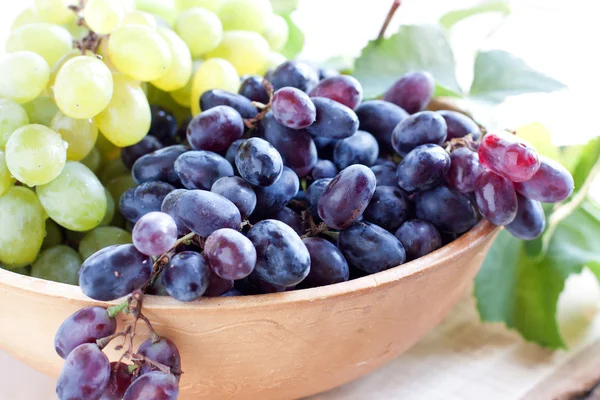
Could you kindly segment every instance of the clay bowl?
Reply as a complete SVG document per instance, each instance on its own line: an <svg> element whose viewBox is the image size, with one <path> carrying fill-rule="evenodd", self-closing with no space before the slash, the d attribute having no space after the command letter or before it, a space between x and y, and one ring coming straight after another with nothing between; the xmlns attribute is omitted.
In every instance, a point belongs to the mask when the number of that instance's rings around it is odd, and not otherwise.
<svg viewBox="0 0 600 400"><path fill-rule="evenodd" d="M444 318L471 282L482 263L497 230L492 224L483 221L456 241L423 258L386 271L340 284L319 288L256 296L203 299L186 305L171 298L148 296L143 307L158 333L174 340L182 355L181 399L294 399L330 389L369 373L397 356L412 346ZM80 308L100 303L86 298L78 287L41 280L0 270L0 347L20 360L53 377L58 376L64 361L54 353L53 342L55 331L65 318ZM137 339L138 343L147 338L145 327L140 323ZM113 361L117 356L111 343L108 352Z"/></svg>

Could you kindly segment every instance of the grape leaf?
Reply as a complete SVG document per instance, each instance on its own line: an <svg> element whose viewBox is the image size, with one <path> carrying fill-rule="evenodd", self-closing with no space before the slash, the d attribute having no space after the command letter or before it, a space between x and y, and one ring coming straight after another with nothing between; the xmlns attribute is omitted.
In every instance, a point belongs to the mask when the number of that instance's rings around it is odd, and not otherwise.
<svg viewBox="0 0 600 400"><path fill-rule="evenodd" d="M449 29L454 25L464 19L478 14L490 12L498 12L504 15L510 15L511 9L506 0L494 0L492 1L488 1L473 7L448 12L441 17L439 21L444 28Z"/></svg>
<svg viewBox="0 0 600 400"><path fill-rule="evenodd" d="M292 12L297 9L298 5L298 0L270 0L273 7L273 11L278 14L282 15L286 15Z"/></svg>
<svg viewBox="0 0 600 400"><path fill-rule="evenodd" d="M493 103L501 103L508 96L537 92L550 92L567 88L563 83L534 70L517 57L507 52L498 50L479 51L476 56L474 68L474 76L469 95L474 98Z"/></svg>
<svg viewBox="0 0 600 400"><path fill-rule="evenodd" d="M595 275L598 282L600 285L600 263L588 263L587 268Z"/></svg>
<svg viewBox="0 0 600 400"><path fill-rule="evenodd" d="M305 37L301 29L295 24L290 15L281 15L286 21L288 25L289 31L288 40L281 52L285 57L289 59L293 59L303 49Z"/></svg>
<svg viewBox="0 0 600 400"><path fill-rule="evenodd" d="M376 97L384 93L399 77L408 72L420 70L430 72L436 80L436 84L448 91L460 96L462 91L456 79L454 55L443 30L439 26L429 25L404 25L399 28L398 32L387 39L370 41L362 51L355 63L354 75L362 84L364 97L368 99Z"/></svg>
<svg viewBox="0 0 600 400"><path fill-rule="evenodd" d="M593 169L597 169L600 162L600 137L599 137L588 142L581 153L574 171L573 176L575 184L575 190L574 194L585 185L584 184L591 174Z"/></svg>

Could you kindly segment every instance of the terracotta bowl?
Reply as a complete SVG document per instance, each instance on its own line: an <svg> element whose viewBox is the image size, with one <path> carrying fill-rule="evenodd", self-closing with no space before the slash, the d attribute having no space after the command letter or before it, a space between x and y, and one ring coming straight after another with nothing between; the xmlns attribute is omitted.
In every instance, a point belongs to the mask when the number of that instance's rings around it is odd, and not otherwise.
<svg viewBox="0 0 600 400"><path fill-rule="evenodd" d="M319 288L274 294L234 298L209 298L186 304L167 297L148 296L143 307L158 333L174 340L182 355L181 400L238 398L243 399L294 399L331 389L371 372L411 347L443 319L469 285L480 267L498 229L484 220L456 241L423 258L386 271L340 284ZM85 297L78 287L41 280L0 270L0 348L44 373L57 377L64 362L54 353L53 340L55 332L64 319L80 308L100 303ZM140 323L137 343L147 338L145 327ZM111 344L107 350L112 361L118 357Z"/></svg>

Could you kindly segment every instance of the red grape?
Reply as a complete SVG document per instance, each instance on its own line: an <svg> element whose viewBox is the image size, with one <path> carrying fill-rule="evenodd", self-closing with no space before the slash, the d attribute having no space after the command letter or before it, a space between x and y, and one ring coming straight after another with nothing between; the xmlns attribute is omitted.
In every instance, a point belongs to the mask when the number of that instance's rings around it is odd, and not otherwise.
<svg viewBox="0 0 600 400"><path fill-rule="evenodd" d="M405 74L397 81L393 85L384 95L383 99L398 105L409 113L412 114L422 111L426 108L433 96L435 85L433 77L430 73L422 71L418 71Z"/></svg>
<svg viewBox="0 0 600 400"><path fill-rule="evenodd" d="M320 81L310 92L310 97L324 97L338 102L352 109L356 109L362 101L362 87L359 81L354 78L354 77L346 75L338 75L338 76L327 78Z"/></svg>
<svg viewBox="0 0 600 400"><path fill-rule="evenodd" d="M560 202L568 198L574 190L574 183L573 178L567 169L559 163L551 159L542 156L540 159L541 163L540 167L530 180L523 182L515 183L516 190L524 196L531 199L543 202L552 203Z"/></svg>
<svg viewBox="0 0 600 400"><path fill-rule="evenodd" d="M101 307L87 307L76 312L67 318L60 326L55 336L54 343L55 349L58 355L63 358L67 357L72 350L78 346L85 343L96 343L97 340L115 333L117 325L115 319L109 317L107 310Z"/></svg>
<svg viewBox="0 0 600 400"><path fill-rule="evenodd" d="M100 350L96 344L82 344L74 349L67 357L60 375L57 382L56 390L59 400L98 400L101 396L107 386L111 374L109 361L105 354Z"/></svg>
<svg viewBox="0 0 600 400"><path fill-rule="evenodd" d="M450 156L451 162L450 168L446 177L446 180L451 187L463 193L470 193L474 191L474 186L476 180L484 169L481 165L478 154L465 147L461 147L453 151Z"/></svg>
<svg viewBox="0 0 600 400"><path fill-rule="evenodd" d="M110 364L111 370L111 374L107 386L99 400L122 400L126 391L134 380L133 374L129 372L129 365L119 362L113 362Z"/></svg>
<svg viewBox="0 0 600 400"><path fill-rule="evenodd" d="M315 121L316 115L316 110L315 106L307 94L298 89L291 87L283 87L275 92L273 97L271 109L274 117L280 124L292 129L300 129L308 127Z"/></svg>
<svg viewBox="0 0 600 400"><path fill-rule="evenodd" d="M491 171L486 170L480 174L479 178L475 181L475 197L478 208L482 216L496 225L505 225L514 220L517 212L517 198L513 183L509 180Z"/></svg>
<svg viewBox="0 0 600 400"><path fill-rule="evenodd" d="M204 251L209 264L213 271L220 277L224 279L235 280L244 278L252 272L256 264L256 251L251 241L242 234L237 231L230 229L221 229L214 232L206 239Z"/></svg>
<svg viewBox="0 0 600 400"><path fill-rule="evenodd" d="M135 380L126 392L122 400L177 400L179 393L177 380L174 375L162 373L162 372L155 371L144 375Z"/></svg>
<svg viewBox="0 0 600 400"><path fill-rule="evenodd" d="M481 163L486 167L497 174L506 178L513 182L523 182L531 179L540 167L540 162L539 157L535 149L529 144L516 136L506 132L497 132L488 134L481 141L478 151Z"/></svg>
<svg viewBox="0 0 600 400"><path fill-rule="evenodd" d="M132 236L134 245L141 253L151 256L158 256L164 254L173 247L177 239L178 233L177 226L171 215L161 212L152 212L143 216L135 225L132 232Z"/></svg>

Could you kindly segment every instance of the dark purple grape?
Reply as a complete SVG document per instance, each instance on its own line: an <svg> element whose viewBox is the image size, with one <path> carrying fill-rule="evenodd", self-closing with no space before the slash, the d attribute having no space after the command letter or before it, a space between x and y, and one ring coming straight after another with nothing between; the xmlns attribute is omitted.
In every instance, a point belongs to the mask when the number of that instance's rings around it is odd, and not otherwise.
<svg viewBox="0 0 600 400"><path fill-rule="evenodd" d="M447 133L447 129L445 121L443 117L435 112L428 111L424 111L410 116L398 124L394 129L392 133L392 145L396 152L403 157L415 148L424 144L436 144L441 145L446 141Z"/></svg>
<svg viewBox="0 0 600 400"><path fill-rule="evenodd" d="M162 283L171 297L183 302L187 302L195 300L201 297L205 292L208 287L210 274L209 267L203 255L193 251L184 251L173 256L162 272Z"/></svg>
<svg viewBox="0 0 600 400"><path fill-rule="evenodd" d="M162 142L167 145L173 144L175 141L178 124L176 119L171 111L159 106L151 105L151 116L152 114L151 126L148 134L157 138Z"/></svg>
<svg viewBox="0 0 600 400"><path fill-rule="evenodd" d="M372 170L376 178L377 186L397 186L397 181L396 174L397 166L392 162L391 164L375 165L371 167L371 171Z"/></svg>
<svg viewBox="0 0 600 400"><path fill-rule="evenodd" d="M297 173L299 177L305 177L312 169L318 160L317 151L316 147L312 138L305 130L296 130L285 127L275 120L273 113L267 113L261 122L261 126L264 134L264 138L278 151L282 158L284 164L292 169Z"/></svg>
<svg viewBox="0 0 600 400"><path fill-rule="evenodd" d="M270 76L270 80L275 90L285 87L293 87L308 93L318 82L318 75L314 68L305 63L296 61L286 61L275 69Z"/></svg>
<svg viewBox="0 0 600 400"><path fill-rule="evenodd" d="M513 221L505 226L506 230L516 237L525 240L532 240L541 236L545 229L546 225L545 213L540 202L538 201L529 199L517 193L518 208L516 216Z"/></svg>
<svg viewBox="0 0 600 400"><path fill-rule="evenodd" d="M216 153L209 151L200 150L198 151L190 151L183 154L175 160L174 168L183 186L188 189L195 189L210 190L213 184L220 178L234 175L233 167L225 158Z"/></svg>
<svg viewBox="0 0 600 400"><path fill-rule="evenodd" d="M311 265L309 274L303 282L303 285L310 287L315 287L328 285L347 281L349 278L349 267L345 258L336 246L324 239L315 237L302 239L309 252Z"/></svg>
<svg viewBox="0 0 600 400"><path fill-rule="evenodd" d="M133 374L129 372L129 365L119 362L110 362L111 374L107 386L99 400L122 400L126 391L134 380Z"/></svg>
<svg viewBox="0 0 600 400"><path fill-rule="evenodd" d="M281 293L293 289L296 285L290 287L281 285L272 284L264 281L260 279L256 273L252 273L247 279L249 283L250 287L249 289L252 294L258 294Z"/></svg>
<svg viewBox="0 0 600 400"><path fill-rule="evenodd" d="M411 216L413 207L408 198L407 194L399 188L390 186L377 186L373 196L368 206L363 213L363 220L371 222L389 231L394 231L405 221Z"/></svg>
<svg viewBox="0 0 600 400"><path fill-rule="evenodd" d="M134 381L133 383L126 392L122 400L178 400L179 392L177 379L174 375L162 373L162 372L155 371L143 375Z"/></svg>
<svg viewBox="0 0 600 400"><path fill-rule="evenodd" d="M341 75L338 71L332 68L319 68L318 72L319 74L319 79L321 80L337 76Z"/></svg>
<svg viewBox="0 0 600 400"><path fill-rule="evenodd" d="M343 139L352 136L358 129L359 122L357 117L353 110L333 100L322 97L314 97L312 100L316 108L316 118L315 122L305 129L312 135L334 139Z"/></svg>
<svg viewBox="0 0 600 400"><path fill-rule="evenodd" d="M256 211L260 214L264 214L269 211L279 210L288 204L296 195L299 189L299 181L298 177L294 171L285 166L279 179L271 185L266 187L255 187L255 191L257 200Z"/></svg>
<svg viewBox="0 0 600 400"><path fill-rule="evenodd" d="M301 215L297 213L289 207L283 207L282 209L277 211L271 215L271 219L275 219L284 223L291 227L299 236L303 235L306 231L305 224Z"/></svg>
<svg viewBox="0 0 600 400"><path fill-rule="evenodd" d="M353 77L348 75L338 75L338 76L327 78L320 81L310 92L310 97L323 97L328 98L344 105L352 109L356 109L362 101L363 94L361 83Z"/></svg>
<svg viewBox="0 0 600 400"><path fill-rule="evenodd" d="M79 272L79 285L84 293L92 299L106 301L114 300L127 295L133 291L142 287L150 278L153 267L152 259L138 251L132 244L110 246L98 251L84 261Z"/></svg>
<svg viewBox="0 0 600 400"><path fill-rule="evenodd" d="M248 76L241 84L238 92L245 97L252 101L259 102L266 105L269 101L269 96L263 84L263 78L259 76Z"/></svg>
<svg viewBox="0 0 600 400"><path fill-rule="evenodd" d="M109 361L105 354L100 350L96 344L82 344L74 349L67 357L60 375L57 382L56 392L60 400L98 400L101 396L107 386L111 374Z"/></svg>
<svg viewBox="0 0 600 400"><path fill-rule="evenodd" d="M300 90L293 87L283 87L275 92L273 97L271 109L274 117L280 124L292 129L302 129L307 127L315 121L316 115L316 110L315 106L307 94Z"/></svg>
<svg viewBox="0 0 600 400"><path fill-rule="evenodd" d="M432 99L435 87L435 83L431 73L419 71L405 74L397 81L393 85L384 95L383 99L393 103L401 107L409 113L413 114L424 110Z"/></svg>
<svg viewBox="0 0 600 400"><path fill-rule="evenodd" d="M238 139L233 142L229 147L226 153L225 157L230 163L234 168L236 168L235 163L235 158L239 149L240 145L247 139Z"/></svg>
<svg viewBox="0 0 600 400"><path fill-rule="evenodd" d="M477 223L477 214L475 209L467 196L453 189L443 186L439 186L430 190L416 193L413 200L416 205L416 217L431 223L443 232L452 233L462 233L467 231Z"/></svg>
<svg viewBox="0 0 600 400"><path fill-rule="evenodd" d="M384 166L389 166L396 167L397 165L393 160L382 157L378 157L373 165L374 166L379 166L377 165Z"/></svg>
<svg viewBox="0 0 600 400"><path fill-rule="evenodd" d="M478 146L478 152L481 164L495 173L504 177L513 182L524 182L531 179L540 167L540 160L537 151L528 143L524 140L510 133L504 132L497 132L486 134ZM542 185L546 185L545 181Z"/></svg>
<svg viewBox="0 0 600 400"><path fill-rule="evenodd" d="M340 170L354 164L360 164L370 166L375 162L379 154L379 147L377 141L370 133L359 130L351 136L347 138L338 141L334 149L333 160Z"/></svg>
<svg viewBox="0 0 600 400"><path fill-rule="evenodd" d="M306 192L306 197L308 204L308 208L313 217L319 217L318 212L318 204L321 197L323 193L333 178L323 178L317 180L311 184L308 188Z"/></svg>
<svg viewBox="0 0 600 400"><path fill-rule="evenodd" d="M413 260L426 255L436 250L442 246L442 238L439 232L435 226L428 222L416 219L412 219L405 222L401 225L395 233L395 235L402 244L406 252L407 260Z"/></svg>
<svg viewBox="0 0 600 400"><path fill-rule="evenodd" d="M450 168L450 156L442 147L432 144L426 144L417 147L407 154L398 166L396 175L398 180L398 185L403 189L409 192L428 190L444 182L447 173Z"/></svg>
<svg viewBox="0 0 600 400"><path fill-rule="evenodd" d="M480 174L475 183L475 197L477 206L482 216L491 222L496 225L505 225L511 222L515 218L517 211L517 198L513 183L507 179L491 171L487 170Z"/></svg>
<svg viewBox="0 0 600 400"><path fill-rule="evenodd" d="M326 178L332 178L336 176L339 172L338 168L335 165L332 161L328 160L318 160L317 162L311 171L310 176L315 180Z"/></svg>
<svg viewBox="0 0 600 400"><path fill-rule="evenodd" d="M338 141L337 139L331 139L324 137L313 137L313 140L317 148L319 158L324 159L331 159L333 156L333 152L334 148Z"/></svg>
<svg viewBox="0 0 600 400"><path fill-rule="evenodd" d="M235 162L237 168L242 178L254 186L268 186L274 183L281 175L283 168L283 161L279 152L268 142L259 138L250 138L243 142L240 146L236 155Z"/></svg>
<svg viewBox="0 0 600 400"><path fill-rule="evenodd" d="M240 114L242 118L254 118L258 113L258 109L253 105L251 100L239 94L217 89L213 89L204 92L200 98L200 107L202 111L205 111L220 106L228 106L236 110Z"/></svg>
<svg viewBox="0 0 600 400"><path fill-rule="evenodd" d="M232 280L224 279L220 277L215 273L211 269L210 274L208 287L203 295L205 297L217 297L222 296L228 292L231 291L234 285L234 281Z"/></svg>
<svg viewBox="0 0 600 400"><path fill-rule="evenodd" d="M339 229L345 229L356 220L360 217L371 200L376 188L376 181L375 176L369 168L363 165L352 165L341 171L329 184L323 193L318 203L318 213L320 217L330 228Z"/></svg>
<svg viewBox="0 0 600 400"><path fill-rule="evenodd" d="M469 134L471 134L474 141L478 141L481 136L481 131L478 125L469 117L459 112L448 110L441 110L436 112L444 117L447 127L447 140L464 137Z"/></svg>
<svg viewBox="0 0 600 400"><path fill-rule="evenodd" d="M225 228L238 229L241 223L241 216L239 211L235 205L229 200L222 196L212 192L201 190L189 190L180 195L175 207L180 221L192 231L205 238L217 229Z"/></svg>
<svg viewBox="0 0 600 400"><path fill-rule="evenodd" d="M163 146L162 144L155 136L147 135L139 142L131 146L125 147L121 149L121 159L124 165L129 169L131 169L136 161L141 157L145 155L153 152L162 148Z"/></svg>
<svg viewBox="0 0 600 400"><path fill-rule="evenodd" d="M170 193L165 197L161 206L160 211L169 214L173 218L176 223L178 230L179 235L184 235L190 232L190 230L183 222L179 217L178 204L179 198L188 190L182 189L176 189Z"/></svg>
<svg viewBox="0 0 600 400"><path fill-rule="evenodd" d="M257 198L252 186L240 177L232 176L228 176L219 179L215 181L210 190L214 193L218 194L230 200L239 210L241 215L244 219L251 215L255 208L257 203Z"/></svg>
<svg viewBox="0 0 600 400"><path fill-rule="evenodd" d="M122 196L119 203L119 209L122 215L130 222L135 223L144 215L150 212L156 211L160 211L164 200L168 194L175 190L175 187L167 183L152 181L143 183L135 188L128 189Z"/></svg>
<svg viewBox="0 0 600 400"><path fill-rule="evenodd" d="M132 174L135 181L138 184L151 181L160 181L169 183L177 187L182 185L174 169L175 160L182 154L190 149L183 145L173 145L153 152L143 156L136 161L132 168Z"/></svg>
<svg viewBox="0 0 600 400"><path fill-rule="evenodd" d="M152 342L152 337L143 342L138 349L137 354L144 356L146 358L164 365L171 368L171 373L177 374L181 374L181 358L177 347L174 342L167 338L163 337L155 343ZM141 370L141 374L145 374L151 371L151 367L147 365L144 365Z"/></svg>
<svg viewBox="0 0 600 400"><path fill-rule="evenodd" d="M395 267L404 263L406 259L405 251L401 243L395 236L384 229L374 224L367 222L356 222L346 229L340 232L338 240L338 245L348 264L370 274L375 273Z"/></svg>
<svg viewBox="0 0 600 400"><path fill-rule="evenodd" d="M258 222L247 234L257 250L257 263L254 272L260 280L276 285L287 286L296 285L304 279L310 270L310 257L308 251L297 233L290 227L284 223L276 220L266 220Z"/></svg>
<svg viewBox="0 0 600 400"><path fill-rule="evenodd" d="M239 113L231 107L223 105L206 110L194 117L190 122L186 131L187 139L191 147L195 150L206 150L216 152L220 152L225 150L236 140L242 138L244 131L244 125L243 120Z"/></svg>
<svg viewBox="0 0 600 400"><path fill-rule="evenodd" d="M209 264L213 271L220 277L224 279L235 280L244 278L252 272L256 264L257 257L255 248L250 240L238 231L230 229L221 229L214 232L206 239L204 251Z"/></svg>
<svg viewBox="0 0 600 400"><path fill-rule="evenodd" d="M474 186L476 180L484 169L479 161L479 157L478 154L465 147L454 150L451 154L451 165L446 178L448 185L463 193L470 193L474 191Z"/></svg>
<svg viewBox="0 0 600 400"><path fill-rule="evenodd" d="M515 183L515 187L518 192L524 196L533 200L549 203L555 203L560 202L568 198L572 193L574 189L574 184L573 177L566 168L559 163L547 157L540 156L540 167L530 180L523 182Z"/></svg>
<svg viewBox="0 0 600 400"><path fill-rule="evenodd" d="M144 215L135 225L132 231L132 237L134 246L141 252L149 256L158 257L172 249L176 244L178 233L178 229L174 220L170 215L159 211L155 211Z"/></svg>
<svg viewBox="0 0 600 400"><path fill-rule="evenodd" d="M67 318L60 326L55 336L54 343L55 350L60 357L66 358L73 349L82 344L87 343L96 343L97 340L115 333L117 325L115 319L109 317L107 310L101 307L87 307L76 312Z"/></svg>
<svg viewBox="0 0 600 400"><path fill-rule="evenodd" d="M409 117L407 112L395 104L381 100L370 100L361 104L356 110L356 114L360 122L359 129L371 133L378 141L383 148L391 148L392 133L397 125Z"/></svg>

